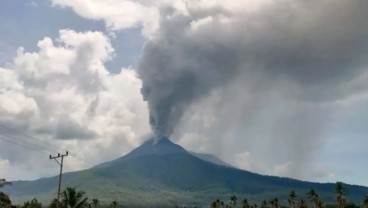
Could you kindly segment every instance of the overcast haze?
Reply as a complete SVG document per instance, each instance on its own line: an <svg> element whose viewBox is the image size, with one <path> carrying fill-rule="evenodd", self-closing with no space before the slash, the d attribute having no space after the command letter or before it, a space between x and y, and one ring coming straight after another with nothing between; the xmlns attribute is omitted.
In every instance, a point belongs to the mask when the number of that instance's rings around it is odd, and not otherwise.
<svg viewBox="0 0 368 208"><path fill-rule="evenodd" d="M237 167L263 174L285 176L305 180L324 182L341 181L368 186L367 140L368 132L368 58L368 2L364 0L342 1L264 0L260 1L236 0L227 1L207 0L146 1L110 0L45 0L37 1L5 0L0 5L0 70L0 177L10 180L31 179L58 174L58 166L48 159L48 155L69 150L71 154L65 161L66 171L80 170L121 156L139 145L153 133L167 136L189 150L214 154L225 161Z"/></svg>

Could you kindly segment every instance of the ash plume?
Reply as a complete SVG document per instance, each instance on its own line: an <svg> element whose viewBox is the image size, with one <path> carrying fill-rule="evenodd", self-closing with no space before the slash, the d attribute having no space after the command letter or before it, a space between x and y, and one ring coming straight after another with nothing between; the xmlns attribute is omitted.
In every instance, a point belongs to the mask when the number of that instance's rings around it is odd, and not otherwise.
<svg viewBox="0 0 368 208"><path fill-rule="evenodd" d="M173 6L164 6L160 8L160 26L156 34L145 46L138 68L138 74L143 82L142 95L149 105L150 123L156 136L170 136L174 132L187 109L199 100L208 96L216 89L225 88L236 78L244 77L240 83L244 83L244 88L254 89L251 94L256 95L278 86L271 84L283 81L299 89L296 93L292 95L292 99L305 102L317 102L332 101L348 95L353 91L349 88L342 90L338 86L360 75L367 63L366 55L368 51L368 29L366 21L368 17L368 2L363 0L349 1L304 1L300 0L292 1L285 0L277 3L272 1L256 11L241 10L246 7L239 0L237 9L227 8L220 4L205 7L196 5L193 1L187 1L186 9L178 9ZM264 82L263 91L257 91L257 86ZM248 82L250 77L257 78L260 82Z"/></svg>

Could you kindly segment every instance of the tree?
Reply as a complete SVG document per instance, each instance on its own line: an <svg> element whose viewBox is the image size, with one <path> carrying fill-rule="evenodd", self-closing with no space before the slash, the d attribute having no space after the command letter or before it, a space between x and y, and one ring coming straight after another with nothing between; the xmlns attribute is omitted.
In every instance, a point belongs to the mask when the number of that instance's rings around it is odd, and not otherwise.
<svg viewBox="0 0 368 208"><path fill-rule="evenodd" d="M62 204L68 208L81 208L85 206L88 199L87 197L84 197L85 193L84 191L77 191L75 187L67 187L62 193Z"/></svg>
<svg viewBox="0 0 368 208"><path fill-rule="evenodd" d="M232 195L230 198L230 200L233 208L234 207L235 208L236 206L237 199L236 195Z"/></svg>
<svg viewBox="0 0 368 208"><path fill-rule="evenodd" d="M11 204L12 204L10 199L8 195L2 192L0 192L0 207L3 208L7 208L11 206Z"/></svg>
<svg viewBox="0 0 368 208"><path fill-rule="evenodd" d="M280 206L278 198L275 198L270 200L271 208L280 208Z"/></svg>
<svg viewBox="0 0 368 208"><path fill-rule="evenodd" d="M261 205L261 208L268 208L267 201L265 200L264 199Z"/></svg>
<svg viewBox="0 0 368 208"><path fill-rule="evenodd" d="M97 198L93 198L95 199L92 199L92 203L94 208L95 208L99 207L99 200Z"/></svg>
<svg viewBox="0 0 368 208"><path fill-rule="evenodd" d="M35 198L30 201L25 202L23 206L21 207L24 208L42 208L42 204L38 202L39 201Z"/></svg>
<svg viewBox="0 0 368 208"><path fill-rule="evenodd" d="M216 199L215 201L211 203L211 208L219 208L224 207L224 202L219 199Z"/></svg>
<svg viewBox="0 0 368 208"><path fill-rule="evenodd" d="M316 207L318 208L322 208L323 206L323 201L317 194L316 201Z"/></svg>
<svg viewBox="0 0 368 208"><path fill-rule="evenodd" d="M344 195L345 195L345 189L342 182L336 182L335 191L337 195L336 197L337 207L340 208L344 208L346 206L347 202L347 201Z"/></svg>
<svg viewBox="0 0 368 208"><path fill-rule="evenodd" d="M300 203L299 204L299 208L307 208L307 205L304 199L301 199Z"/></svg>
<svg viewBox="0 0 368 208"><path fill-rule="evenodd" d="M364 208L368 208L368 195L365 195L363 201L363 206Z"/></svg>
<svg viewBox="0 0 368 208"><path fill-rule="evenodd" d="M247 199L245 197L242 202L242 208L249 208L250 207Z"/></svg>
<svg viewBox="0 0 368 208"><path fill-rule="evenodd" d="M307 193L308 199L311 201L313 208L317 208L317 207L319 203L320 199L317 193L314 189L312 189L308 192Z"/></svg>
<svg viewBox="0 0 368 208"><path fill-rule="evenodd" d="M115 208L117 207L117 201L113 201L111 205L110 206L110 207Z"/></svg>
<svg viewBox="0 0 368 208"><path fill-rule="evenodd" d="M56 197L54 200L53 198L53 200L49 206L49 208L58 208L56 207L61 208L66 208L65 204L63 204L57 201ZM59 205L60 206L57 206L57 202Z"/></svg>
<svg viewBox="0 0 368 208"><path fill-rule="evenodd" d="M293 190L292 190L289 195L289 200L288 198L289 206L291 208L296 208L295 201L295 200L297 196L296 197L296 192Z"/></svg>

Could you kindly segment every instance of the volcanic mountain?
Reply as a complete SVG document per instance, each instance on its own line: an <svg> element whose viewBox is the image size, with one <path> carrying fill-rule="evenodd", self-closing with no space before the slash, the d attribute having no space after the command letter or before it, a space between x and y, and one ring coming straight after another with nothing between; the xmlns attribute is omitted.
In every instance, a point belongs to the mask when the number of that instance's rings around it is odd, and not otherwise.
<svg viewBox="0 0 368 208"><path fill-rule="evenodd" d="M158 140L149 140L126 155L115 160L103 163L92 168L76 172L67 173L63 175L63 186L75 186L85 191L92 198L99 198L102 203L109 203L116 199L121 205L169 205L173 203L177 203L198 206L207 205L215 199L220 198L226 200L233 194L243 197L245 196L253 202L259 203L264 199L269 199L273 197L278 197L285 200L291 190L295 190L300 196L304 196L307 191L313 188L327 201L334 201L334 184L328 183L315 183L286 178L262 175L231 167L220 161L214 164L213 160L205 160L199 156L188 151L164 137ZM15 181L12 186L5 187L2 191L9 193L10 197L20 201L36 197L45 202L49 202L56 193L57 176L49 178L43 178L33 181ZM368 192L368 188L360 186L346 184L349 199L358 202Z"/></svg>

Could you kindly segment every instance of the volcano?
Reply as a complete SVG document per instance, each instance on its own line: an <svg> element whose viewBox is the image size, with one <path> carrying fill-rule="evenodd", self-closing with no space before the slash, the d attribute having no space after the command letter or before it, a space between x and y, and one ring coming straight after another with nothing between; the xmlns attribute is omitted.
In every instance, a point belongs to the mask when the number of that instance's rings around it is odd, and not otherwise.
<svg viewBox="0 0 368 208"><path fill-rule="evenodd" d="M75 186L87 192L88 196L92 198L99 198L102 203L109 203L116 199L120 204L130 206L168 205L176 203L198 206L208 205L213 200L219 198L227 199L233 194L240 196L245 196L252 201L259 203L264 199L275 197L286 199L291 190L295 190L299 195L303 195L313 187L325 201L334 201L334 184L328 183L315 183L280 177L262 175L239 169L230 166L225 163L216 163L211 160L206 160L187 151L164 136L158 140L151 139L124 156L112 161L106 162L85 170L63 174L63 186ZM1 189L18 202L35 197L48 204L56 193L57 176L49 178L44 178L33 181L14 181L13 185ZM346 185L349 199L358 202L368 192L368 188L354 185Z"/></svg>

